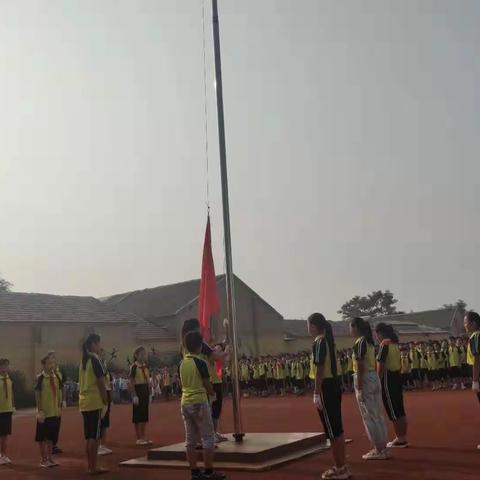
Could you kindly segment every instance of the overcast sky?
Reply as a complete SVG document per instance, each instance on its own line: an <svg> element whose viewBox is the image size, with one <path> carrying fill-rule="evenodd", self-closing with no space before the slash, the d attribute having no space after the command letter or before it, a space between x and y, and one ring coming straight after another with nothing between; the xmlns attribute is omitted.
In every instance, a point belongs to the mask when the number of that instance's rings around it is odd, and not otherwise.
<svg viewBox="0 0 480 480"><path fill-rule="evenodd" d="M431 309L460 298L480 309L480 1L220 0L222 51L235 272L286 317L302 318L316 309L336 319L336 310L350 297L377 289L392 289L404 310ZM206 171L201 0L21 0L0 2L0 272L20 291L101 296L199 277L206 212ZM207 0L207 64L212 224L217 272L224 272L223 242L209 0Z"/></svg>

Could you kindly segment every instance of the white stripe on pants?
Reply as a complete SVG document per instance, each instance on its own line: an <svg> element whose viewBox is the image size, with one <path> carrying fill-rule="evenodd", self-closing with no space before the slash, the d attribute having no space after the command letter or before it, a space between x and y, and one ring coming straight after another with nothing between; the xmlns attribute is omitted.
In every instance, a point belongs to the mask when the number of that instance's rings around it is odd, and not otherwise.
<svg viewBox="0 0 480 480"><path fill-rule="evenodd" d="M363 376L363 386L362 388L363 398L360 402L358 398L358 375L354 374L354 384L358 405L369 440L378 451L382 451L386 448L387 440L387 430L383 415L381 384L378 375L374 372L365 372Z"/></svg>

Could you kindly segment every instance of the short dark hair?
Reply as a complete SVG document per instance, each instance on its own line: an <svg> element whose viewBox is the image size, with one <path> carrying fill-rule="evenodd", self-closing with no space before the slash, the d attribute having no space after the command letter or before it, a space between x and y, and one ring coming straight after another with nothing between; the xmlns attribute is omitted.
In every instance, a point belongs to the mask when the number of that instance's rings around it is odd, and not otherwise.
<svg viewBox="0 0 480 480"><path fill-rule="evenodd" d="M0 359L0 367L7 366L11 363L10 362L8 359L4 358Z"/></svg>
<svg viewBox="0 0 480 480"><path fill-rule="evenodd" d="M203 342L203 338L199 331L191 331L186 334L184 338L184 343L186 348L190 353L197 352L201 347Z"/></svg>
<svg viewBox="0 0 480 480"><path fill-rule="evenodd" d="M466 313L466 315L468 322L473 323L478 327L476 328L480 328L480 316L477 312L471 311L470 311Z"/></svg>

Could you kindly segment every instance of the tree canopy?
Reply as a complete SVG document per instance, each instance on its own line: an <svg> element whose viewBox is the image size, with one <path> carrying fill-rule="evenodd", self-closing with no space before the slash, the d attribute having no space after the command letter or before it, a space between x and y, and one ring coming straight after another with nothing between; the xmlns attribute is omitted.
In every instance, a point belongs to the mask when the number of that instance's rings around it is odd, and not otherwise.
<svg viewBox="0 0 480 480"><path fill-rule="evenodd" d="M403 312L398 312L395 304L399 301L394 298L394 294L388 290L378 290L364 296L356 296L344 303L337 313L341 314L344 319L356 317L372 317L384 315L389 315Z"/></svg>

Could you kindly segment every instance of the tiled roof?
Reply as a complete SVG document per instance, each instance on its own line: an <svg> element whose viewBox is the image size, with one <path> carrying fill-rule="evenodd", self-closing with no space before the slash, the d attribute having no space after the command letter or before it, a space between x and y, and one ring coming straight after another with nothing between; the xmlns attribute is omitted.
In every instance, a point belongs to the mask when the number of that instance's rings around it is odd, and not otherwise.
<svg viewBox="0 0 480 480"><path fill-rule="evenodd" d="M104 303L93 297L69 296L62 296L46 294L10 292L1 292L0 297L0 322L47 322L70 323L137 323L138 319L135 315L117 312L109 305Z"/></svg>
<svg viewBox="0 0 480 480"><path fill-rule="evenodd" d="M163 340L178 340L178 335L175 328L175 324L171 322L163 322L158 325L147 321L140 320L137 325L136 332L137 339L141 342L145 342Z"/></svg>

